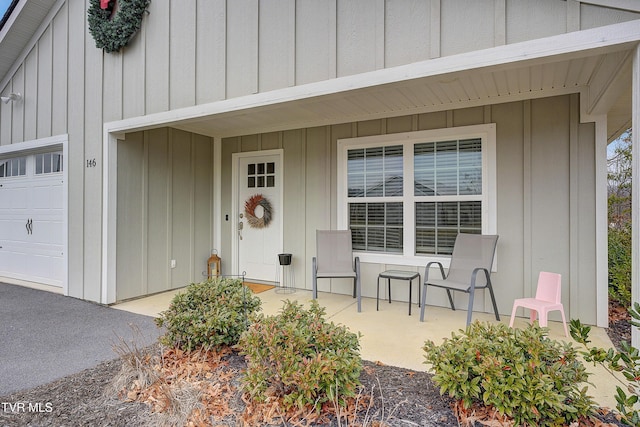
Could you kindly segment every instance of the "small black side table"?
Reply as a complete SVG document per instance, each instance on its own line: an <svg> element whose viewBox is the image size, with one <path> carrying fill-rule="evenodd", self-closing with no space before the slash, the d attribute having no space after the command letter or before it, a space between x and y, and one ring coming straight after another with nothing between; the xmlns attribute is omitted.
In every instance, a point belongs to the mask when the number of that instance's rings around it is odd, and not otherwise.
<svg viewBox="0 0 640 427"><path fill-rule="evenodd" d="M388 291L388 299L391 304L391 279L401 280L405 280L409 281L409 315L411 315L412 295L412 283L413 279L418 278L418 307L420 307L420 273L411 271L393 270L388 270L379 274L377 282L377 290L376 307L379 311L379 291L380 279L383 278L387 279Z"/></svg>

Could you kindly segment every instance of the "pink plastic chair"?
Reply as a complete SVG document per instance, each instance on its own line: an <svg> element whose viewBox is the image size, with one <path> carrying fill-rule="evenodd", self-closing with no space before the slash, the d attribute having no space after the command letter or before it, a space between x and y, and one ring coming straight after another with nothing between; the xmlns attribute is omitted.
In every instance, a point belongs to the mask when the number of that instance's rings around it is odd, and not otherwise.
<svg viewBox="0 0 640 427"><path fill-rule="evenodd" d="M537 314L539 318L539 323L541 327L546 327L548 320L548 312L557 310L561 313L565 334L568 337L566 321L563 306L561 302L561 275L556 273L544 272L540 272L537 287L535 298L526 298L516 299L514 302L509 326L513 327L514 320L517 308L520 307L531 309L530 318L531 323L534 323Z"/></svg>

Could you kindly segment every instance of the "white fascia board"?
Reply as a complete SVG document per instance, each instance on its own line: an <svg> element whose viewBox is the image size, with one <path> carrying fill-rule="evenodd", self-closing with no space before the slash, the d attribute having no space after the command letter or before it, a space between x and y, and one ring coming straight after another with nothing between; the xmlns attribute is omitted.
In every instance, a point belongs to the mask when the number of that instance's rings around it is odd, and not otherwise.
<svg viewBox="0 0 640 427"><path fill-rule="evenodd" d="M637 0L581 0L581 3L586 4L603 7L616 9L623 10L640 13L640 2Z"/></svg>
<svg viewBox="0 0 640 427"><path fill-rule="evenodd" d="M520 66L524 62L530 63L545 62L553 58L557 60L583 56L589 52L594 55L606 51L620 50L640 41L640 21L631 21L624 23L612 25L524 42L501 46L462 54L438 58L395 67L266 92L153 114L126 119L104 124L110 132L122 132L147 129L179 122L204 119L208 116L237 111L244 111L333 94L368 88L410 80L492 67L503 67Z"/></svg>
<svg viewBox="0 0 640 427"><path fill-rule="evenodd" d="M22 142L1 146L0 147L0 156L9 154L14 155L20 153L25 153L34 152L42 149L55 147L59 146L61 149L68 140L68 134L62 134L60 135Z"/></svg>

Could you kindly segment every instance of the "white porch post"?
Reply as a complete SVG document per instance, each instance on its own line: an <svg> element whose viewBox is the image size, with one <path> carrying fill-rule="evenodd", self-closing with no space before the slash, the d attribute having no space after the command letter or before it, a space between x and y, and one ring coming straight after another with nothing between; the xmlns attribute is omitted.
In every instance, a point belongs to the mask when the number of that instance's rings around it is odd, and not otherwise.
<svg viewBox="0 0 640 427"><path fill-rule="evenodd" d="M222 165L222 143L220 137L213 137L213 163L214 167L213 184L213 249L218 251L219 256L227 256L227 254L222 254L222 212L221 208L222 204L221 187L222 171L221 173ZM231 269L227 273L231 273Z"/></svg>
<svg viewBox="0 0 640 427"><path fill-rule="evenodd" d="M631 280L632 302L640 302L640 45L638 45L633 56L632 89L632 274ZM632 327L632 345L637 348L640 346L640 332L637 327Z"/></svg>
<svg viewBox="0 0 640 427"><path fill-rule="evenodd" d="M102 235L102 270L101 303L106 304L112 303L116 301L116 234L117 198L117 135L110 132L105 124L103 134L103 192L102 196L103 202ZM123 138L123 135L118 135Z"/></svg>

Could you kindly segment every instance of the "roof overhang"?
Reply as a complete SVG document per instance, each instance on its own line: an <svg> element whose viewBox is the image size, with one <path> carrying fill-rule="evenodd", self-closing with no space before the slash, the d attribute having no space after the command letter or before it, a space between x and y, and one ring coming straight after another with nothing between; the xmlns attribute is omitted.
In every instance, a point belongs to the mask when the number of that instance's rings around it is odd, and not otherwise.
<svg viewBox="0 0 640 427"><path fill-rule="evenodd" d="M13 2L8 10L9 15L3 18L4 23L0 30L0 81L6 81L6 75L25 53L25 47L32 45L32 40L38 38L45 27L43 24L48 22L50 18L47 16L54 11L58 11L64 1L60 0L18 0Z"/></svg>
<svg viewBox="0 0 640 427"><path fill-rule="evenodd" d="M572 93L581 93L581 120L588 121L606 114L609 122L608 138L612 139L631 124L631 55L640 41L640 20L624 23L436 59L272 91L107 123L105 127L106 132L119 133L168 126L214 137L225 137L300 128L486 105Z"/></svg>

